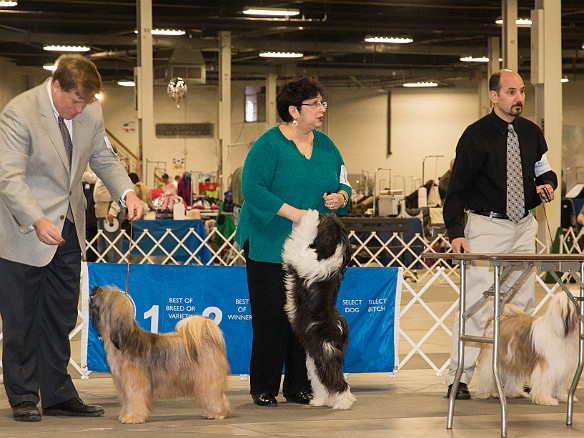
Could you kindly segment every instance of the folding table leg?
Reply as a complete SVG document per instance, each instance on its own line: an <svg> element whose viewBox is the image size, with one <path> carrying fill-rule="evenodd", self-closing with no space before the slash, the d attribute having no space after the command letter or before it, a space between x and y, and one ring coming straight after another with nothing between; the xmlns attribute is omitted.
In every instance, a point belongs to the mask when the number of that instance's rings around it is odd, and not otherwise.
<svg viewBox="0 0 584 438"><path fill-rule="evenodd" d="M449 398L449 405L447 423L447 429L452 429L453 423L454 407L459 384L464 366L464 344L463 335L465 335L465 320L464 320L466 297L466 265L469 263L461 259L460 264L460 277L459 300L459 309L458 320L459 328L458 351L458 359L457 370L453 381Z"/></svg>
<svg viewBox="0 0 584 438"><path fill-rule="evenodd" d="M584 324L583 320L584 316L584 262L580 262L579 285L579 299L578 299L580 319L579 326L579 357L578 366L575 375L568 393L566 425L572 426L573 412L573 404L575 391L584 367L584 362L583 358L584 352Z"/></svg>
<svg viewBox="0 0 584 438"><path fill-rule="evenodd" d="M501 406L501 437L506 438L507 433L506 420L506 402L499 374L499 334L501 310L500 291L500 264L494 264L494 290L495 294L494 299L494 309L493 332L493 371Z"/></svg>

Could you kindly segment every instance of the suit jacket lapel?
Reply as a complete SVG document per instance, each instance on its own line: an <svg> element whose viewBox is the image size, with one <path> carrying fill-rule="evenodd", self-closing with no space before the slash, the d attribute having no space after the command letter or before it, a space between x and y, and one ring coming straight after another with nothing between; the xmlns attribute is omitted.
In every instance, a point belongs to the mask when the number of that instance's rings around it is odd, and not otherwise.
<svg viewBox="0 0 584 438"><path fill-rule="evenodd" d="M37 99L39 103L39 108L42 118L42 125L51 143L56 150L63 164L69 173L69 163L63 139L61 135L47 91L47 82L51 80L50 78L38 87L38 94Z"/></svg>
<svg viewBox="0 0 584 438"><path fill-rule="evenodd" d="M82 112L73 119L72 127L73 135L73 150L71 167L72 171L72 176L75 176L77 171L80 171L82 174L85 170L85 165L82 169L78 169L79 165L79 161L81 156L81 149L86 142L82 141L86 135L85 133L84 113Z"/></svg>

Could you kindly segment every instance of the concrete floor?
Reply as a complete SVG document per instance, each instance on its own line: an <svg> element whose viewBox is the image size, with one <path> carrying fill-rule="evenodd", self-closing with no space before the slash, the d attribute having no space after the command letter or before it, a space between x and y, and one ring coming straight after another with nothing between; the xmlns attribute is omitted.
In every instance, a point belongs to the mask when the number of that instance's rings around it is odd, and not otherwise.
<svg viewBox="0 0 584 438"><path fill-rule="evenodd" d="M391 379L388 374L353 374L348 377L357 401L349 411L336 411L329 408L316 408L286 403L282 397L276 408L259 407L253 404L248 393L248 383L235 376L231 377L228 394L234 413L231 418L224 420L207 420L201 417L201 410L187 400L157 402L149 420L144 425L121 425L117 419L120 405L110 376L93 374L88 380L75 379L75 383L84 402L101 404L106 410L105 416L97 418L44 417L40 423L19 423L12 420L11 411L4 394L0 395L0 436L78 437L85 432L91 437L152 436L164 436L170 434L179 434L204 437L260 436L329 437L343 438L410 437L500 437L500 408L497 400L457 401L453 430L447 431L446 426L447 404L442 378L427 370L403 370ZM576 403L573 426L565 426L566 406L546 407L532 405L529 400L508 400L508 437L567 437L584 436L584 403ZM584 400L584 392L578 390L577 394Z"/></svg>

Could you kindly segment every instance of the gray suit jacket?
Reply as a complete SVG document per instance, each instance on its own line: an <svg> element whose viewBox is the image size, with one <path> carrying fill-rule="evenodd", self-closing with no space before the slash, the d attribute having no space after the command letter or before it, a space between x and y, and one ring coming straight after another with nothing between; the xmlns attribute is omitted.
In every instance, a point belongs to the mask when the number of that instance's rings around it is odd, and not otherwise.
<svg viewBox="0 0 584 438"><path fill-rule="evenodd" d="M0 116L0 257L9 260L34 266L44 266L50 262L58 247L41 243L31 225L44 215L62 229L69 203L72 207L79 242L84 252L85 246L85 215L86 203L81 181L88 162L92 169L105 184L114 199L118 200L126 189L132 189L132 184L119 160L106 141L106 137L101 107L98 101L90 103L73 121L73 144L72 163L70 172L64 143L52 108L47 89L48 79L42 84L17 96L6 105Z"/></svg>

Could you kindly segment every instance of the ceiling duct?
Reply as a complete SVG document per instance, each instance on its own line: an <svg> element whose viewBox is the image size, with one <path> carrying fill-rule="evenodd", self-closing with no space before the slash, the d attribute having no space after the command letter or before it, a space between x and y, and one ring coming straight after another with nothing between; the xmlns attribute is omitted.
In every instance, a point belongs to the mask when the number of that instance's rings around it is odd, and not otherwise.
<svg viewBox="0 0 584 438"><path fill-rule="evenodd" d="M189 83L205 84L206 80L206 75L205 62L201 50L183 47L175 48L170 58L167 65L154 67L154 81L167 83L171 78L179 77Z"/></svg>

